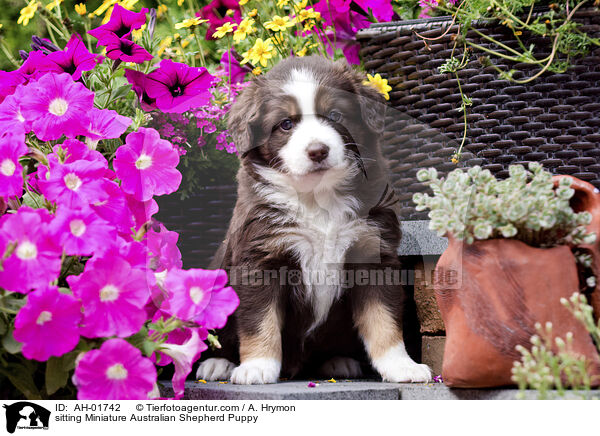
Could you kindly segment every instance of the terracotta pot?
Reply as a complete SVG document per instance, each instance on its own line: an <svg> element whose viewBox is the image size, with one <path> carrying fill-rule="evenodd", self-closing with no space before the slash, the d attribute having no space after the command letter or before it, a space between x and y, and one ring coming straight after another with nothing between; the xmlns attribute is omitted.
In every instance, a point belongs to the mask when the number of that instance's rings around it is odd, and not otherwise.
<svg viewBox="0 0 600 436"><path fill-rule="evenodd" d="M590 362L590 373L600 376L600 362L595 346L586 330L559 301L561 297L569 298L578 288L578 277L574 257L567 245L547 249L535 248L519 241L502 239L479 241L469 245L450 237L448 249L443 253L437 265L434 285L438 305L446 328L447 336L444 354L442 374L445 384L452 387L494 387L514 384L511 380L512 362L521 358L515 348L518 344L530 348L530 337L536 333L535 323L552 322L554 335L564 337L568 331L574 334L573 352L587 356Z"/></svg>
<svg viewBox="0 0 600 436"><path fill-rule="evenodd" d="M587 230L596 234L597 238L594 244L583 244L579 247L589 251L593 258L592 270L597 279L596 289L588 296L589 303L594 308L594 316L596 320L600 319L600 192L596 187L589 183L571 176L562 175L552 177L556 185L561 178L567 178L571 179L571 187L576 191L570 202L572 208L577 212L586 211L592 214L592 222L587 226Z"/></svg>

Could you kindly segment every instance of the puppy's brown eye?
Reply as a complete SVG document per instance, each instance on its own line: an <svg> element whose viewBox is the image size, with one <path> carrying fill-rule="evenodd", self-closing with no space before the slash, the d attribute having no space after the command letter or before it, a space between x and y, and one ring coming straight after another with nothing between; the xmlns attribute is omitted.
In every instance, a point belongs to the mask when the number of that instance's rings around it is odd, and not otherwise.
<svg viewBox="0 0 600 436"><path fill-rule="evenodd" d="M281 121L279 126L282 130L287 131L289 131L293 126L293 121L290 119L288 118Z"/></svg>
<svg viewBox="0 0 600 436"><path fill-rule="evenodd" d="M338 112L340 111L333 110L331 111L330 111L327 117L330 120L336 123L339 123L342 119L342 113Z"/></svg>

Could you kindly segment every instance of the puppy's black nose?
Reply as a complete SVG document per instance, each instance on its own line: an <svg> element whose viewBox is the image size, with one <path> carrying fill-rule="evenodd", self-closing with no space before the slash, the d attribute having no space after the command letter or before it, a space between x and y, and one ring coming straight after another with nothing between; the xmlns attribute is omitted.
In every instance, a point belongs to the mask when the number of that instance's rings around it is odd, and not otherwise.
<svg viewBox="0 0 600 436"><path fill-rule="evenodd" d="M316 163L320 163L328 157L329 151L329 147L321 143L314 143L309 145L307 149L307 153L309 157L312 161Z"/></svg>

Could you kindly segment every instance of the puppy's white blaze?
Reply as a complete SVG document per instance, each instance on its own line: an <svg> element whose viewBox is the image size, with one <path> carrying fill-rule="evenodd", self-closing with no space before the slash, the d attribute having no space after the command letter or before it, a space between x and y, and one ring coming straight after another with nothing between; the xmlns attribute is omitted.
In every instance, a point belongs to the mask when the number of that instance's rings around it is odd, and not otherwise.
<svg viewBox="0 0 600 436"><path fill-rule="evenodd" d="M314 164L309 158L307 152L308 146L315 141L329 146L329 155L322 163L334 167L342 165L345 157L343 141L338 132L327 123L317 118L315 103L318 87L318 83L312 74L304 70L293 70L290 79L283 87L284 92L293 97L298 104L301 114L301 120L294 130L287 144L280 150L279 154L287 170L292 174L298 176L305 176L314 168Z"/></svg>
<svg viewBox="0 0 600 436"><path fill-rule="evenodd" d="M276 383L278 380L281 368L281 361L273 358L255 358L244 361L241 365L234 369L231 375L231 382L237 384L265 384Z"/></svg>
<svg viewBox="0 0 600 436"><path fill-rule="evenodd" d="M403 342L399 342L398 344L392 347L382 356L372 361L373 366L379 373L382 377L384 381L400 383L401 382L427 382L431 381L431 370L427 365L415 363L407 353Z"/></svg>

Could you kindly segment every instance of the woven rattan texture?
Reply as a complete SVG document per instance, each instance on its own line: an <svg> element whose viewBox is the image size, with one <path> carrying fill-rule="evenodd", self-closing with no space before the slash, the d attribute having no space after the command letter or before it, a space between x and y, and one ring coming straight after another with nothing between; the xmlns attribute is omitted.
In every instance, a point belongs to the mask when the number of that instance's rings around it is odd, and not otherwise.
<svg viewBox="0 0 600 436"><path fill-rule="evenodd" d="M474 101L468 112L468 134L460 167L481 166L504 178L509 164L538 161L553 173L569 174L600 187L600 50L594 50L585 57L571 59L573 67L563 74L547 73L529 84L519 85L501 79L491 66L483 67L478 60L480 53L474 52L466 68L459 73L464 92ZM450 160L461 140L464 126L462 113L457 110L461 100L456 81L452 74L440 74L437 69L451 56L456 26L443 37L425 43L414 31L428 38L440 37L451 23L448 19L429 22L403 22L375 25L359 35L361 54L367 72L381 74L393 88L390 94L390 104L395 110L387 110L384 151L390 162L391 176L402 205L402 219L427 219L427 212L417 212L411 200L414 192L425 192L425 187L416 180L416 173L420 168L434 167L443 174L457 167ZM479 30L513 48L518 48L511 31L504 26L489 23L480 25ZM595 37L600 37L600 13L586 11L578 15L577 21L583 24L582 30ZM504 70L515 69L515 79L529 77L537 72L536 68L524 63L512 63L496 58L491 61ZM535 56L546 57L551 50L549 38L528 38L525 44L535 44ZM488 42L471 30L466 37L477 44L492 48ZM457 47L455 56L462 56L462 51Z"/></svg>
<svg viewBox="0 0 600 436"><path fill-rule="evenodd" d="M224 239L233 211L237 195L235 185L227 185L223 186L208 187L189 198L181 201L178 194L158 198L160 210L156 217L168 229L179 233L178 245L183 257L184 264L186 268L196 267L207 268L219 246Z"/></svg>

